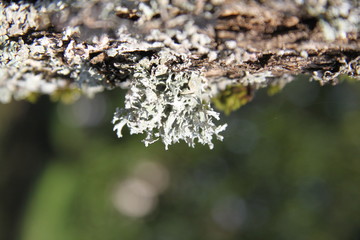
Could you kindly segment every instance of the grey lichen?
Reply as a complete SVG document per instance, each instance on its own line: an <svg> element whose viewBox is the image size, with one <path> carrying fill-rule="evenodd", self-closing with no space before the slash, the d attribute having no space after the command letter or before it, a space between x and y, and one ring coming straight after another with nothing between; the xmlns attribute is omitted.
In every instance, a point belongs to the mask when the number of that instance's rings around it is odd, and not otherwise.
<svg viewBox="0 0 360 240"><path fill-rule="evenodd" d="M41 60L46 54L50 54L40 42L48 40L44 37L44 38L34 42L33 44L29 45L24 44L23 40L16 41L4 40L2 48L0 52L0 89L3 94L1 98L1 102L9 102L13 96L17 100L25 98L31 93L34 92L46 94L51 94L54 90L62 87L66 87L66 82L60 79L52 79L52 81L46 81L45 75L55 70L55 63L51 64L44 64Z"/></svg>
<svg viewBox="0 0 360 240"><path fill-rule="evenodd" d="M17 4L13 3L5 8L4 4L0 3L0 22L1 26L0 39L0 91L2 94L0 98L0 102L6 103L11 101L12 98L19 100L27 98L32 93L46 94L50 95L58 90L71 88L73 89L78 88L79 83L69 80L72 78L79 79L82 72L87 71L91 73L91 69L83 61L88 59L89 51L83 45L74 43L74 36L80 34L77 28L68 27L60 34L50 32L34 35L31 34L32 31L40 31L49 26L50 22L47 11L41 8L36 9L33 5L27 4ZM84 93L91 95L96 88L99 92L99 84L94 88L90 88L90 86L83 84ZM27 35L29 39L23 37ZM95 73L89 76L96 75ZM60 55L64 52L63 56Z"/></svg>
<svg viewBox="0 0 360 240"><path fill-rule="evenodd" d="M19 4L13 3L5 7L4 3L0 3L0 22L1 26L0 31L0 36L19 36L24 34L31 30L39 30L44 29L49 26L50 22L47 13L42 13L36 9L33 5L24 3L25 4Z"/></svg>
<svg viewBox="0 0 360 240"><path fill-rule="evenodd" d="M113 121L118 137L122 137L122 129L125 125L129 127L131 134L146 133L146 137L143 141L146 146L161 139L167 149L169 145L184 140L189 146L194 147L196 139L200 144L208 144L211 150L214 147L212 142L213 136L222 141L222 136L218 134L225 129L227 124L216 126L213 122L214 119L219 120L219 114L211 108L208 81L202 76L200 71L181 71L175 72L168 67L167 62L176 60L172 58L181 57L169 52L159 52L160 57L153 59L145 59L140 62L130 84L130 88L125 100L125 108L116 111Z"/></svg>

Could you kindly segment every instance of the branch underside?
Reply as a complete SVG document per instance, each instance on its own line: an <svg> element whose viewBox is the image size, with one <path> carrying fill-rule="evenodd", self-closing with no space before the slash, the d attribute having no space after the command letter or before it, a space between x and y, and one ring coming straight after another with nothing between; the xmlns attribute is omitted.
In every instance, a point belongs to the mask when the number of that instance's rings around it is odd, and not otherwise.
<svg viewBox="0 0 360 240"><path fill-rule="evenodd" d="M225 125L216 127L211 120L219 117L208 104L211 98L223 91L227 93L218 98L228 112L224 96L233 91L239 96L237 107L252 99L254 89L275 85L281 88L292 79L291 75L308 74L321 83L336 83L340 74L360 79L360 6L357 0L336 1L328 0L315 3L311 0L244 1L228 0L149 0L140 1L116 0L66 0L61 1L38 1L14 3L0 2L0 102L8 102L12 99L23 99L34 93L46 94L58 96L62 91L75 90L80 86L83 93L91 95L103 90L118 87L129 89L125 102L125 108L117 110L114 119L115 127L120 138L122 126L127 125L132 133L147 133L146 146L160 138L166 146L183 139L192 147L196 138L201 143L211 145L212 136L221 137L218 133L225 129Z"/></svg>

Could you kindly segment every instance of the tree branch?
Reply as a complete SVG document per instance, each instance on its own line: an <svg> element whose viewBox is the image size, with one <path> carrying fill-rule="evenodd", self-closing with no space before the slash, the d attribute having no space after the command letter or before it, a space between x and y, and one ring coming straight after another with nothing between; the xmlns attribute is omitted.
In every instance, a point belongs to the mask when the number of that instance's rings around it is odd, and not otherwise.
<svg viewBox="0 0 360 240"><path fill-rule="evenodd" d="M290 75L308 74L321 83L337 83L340 73L359 79L360 73L360 42L359 38L360 20L360 6L357 0L338 1L329 0L316 3L310 0L245 1L225 0L208 0L187 1L171 0L122 1L94 0L69 0L60 2L36 1L32 3L0 3L0 98L1 102L27 98L35 93L46 94L61 99L62 93L76 90L80 86L83 93L90 95L113 87L131 88L126 100L126 111L117 112L114 122L120 121L117 126L119 137L123 125L131 126L134 133L155 131L155 135L149 135L146 144L160 138L167 145L180 139L196 138L201 142L211 145L210 140L198 135L192 137L182 131L183 126L172 117L186 110L182 116L188 118L189 109L179 109L169 99L186 105L189 97L197 100L191 105L197 111L212 115L212 109L194 103L206 102L229 86L246 86L251 89L276 85L282 87L291 80ZM198 121L208 122L195 131L202 131L204 126L208 131L217 135L221 128L214 128L209 116L205 119L195 114L194 121L185 123L198 125ZM155 116L159 116L159 122L151 126L137 129L138 125L130 124L141 115L148 121ZM153 105L153 100L162 104L157 111L144 109L145 115L138 111L146 104ZM179 132L169 134L167 127L172 127L178 123ZM171 83L175 78L178 84ZM194 145L192 139L188 145Z"/></svg>

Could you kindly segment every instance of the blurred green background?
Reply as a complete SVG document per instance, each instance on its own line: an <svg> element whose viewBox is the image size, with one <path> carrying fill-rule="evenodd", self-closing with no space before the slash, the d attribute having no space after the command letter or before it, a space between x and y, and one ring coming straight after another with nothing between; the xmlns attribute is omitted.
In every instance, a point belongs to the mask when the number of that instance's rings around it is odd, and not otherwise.
<svg viewBox="0 0 360 240"><path fill-rule="evenodd" d="M91 239L114 240L124 239L165 240L302 239L330 240L334 239L360 239L360 83L345 82L337 86L320 86L316 83L302 79L289 83L281 93L271 97L267 96L266 90L260 90L253 101L229 116L222 116L222 122L228 123L223 142L215 141L215 150L199 145L194 150L182 143L172 146L166 152L162 143L156 143L147 148L141 143L142 136L133 136L126 132L124 138L118 139L112 129L112 114L123 101L124 92L118 90L99 95L92 99L83 99L71 105L53 103L43 96L36 104L20 102L0 106L0 240L86 240Z"/></svg>

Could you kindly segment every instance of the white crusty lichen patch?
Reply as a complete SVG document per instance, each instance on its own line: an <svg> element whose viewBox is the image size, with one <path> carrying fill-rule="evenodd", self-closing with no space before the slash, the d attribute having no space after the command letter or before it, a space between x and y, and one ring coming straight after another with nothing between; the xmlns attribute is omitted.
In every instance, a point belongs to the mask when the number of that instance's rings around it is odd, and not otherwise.
<svg viewBox="0 0 360 240"><path fill-rule="evenodd" d="M64 66L64 64L61 59L55 57L58 48L57 43L53 38L49 38L45 36L35 40L30 44L26 44L23 39L11 40L6 36L1 36L0 49L0 91L1 93L0 102L5 103L10 102L12 98L19 100L27 98L31 93L42 94L51 94L60 89L69 88L75 88L74 84L70 85L64 78L60 77L62 75L64 76L70 74L70 68Z"/></svg>
<svg viewBox="0 0 360 240"><path fill-rule="evenodd" d="M45 28L50 24L47 14L41 14L33 5L29 4L19 4L13 3L6 7L4 4L0 3L0 21L1 25L0 32L0 36L8 35L13 36L18 36L23 34L27 32L32 29L35 30L40 30Z"/></svg>
<svg viewBox="0 0 360 240"><path fill-rule="evenodd" d="M168 146L181 140L185 141L189 146L194 147L196 139L200 144L208 144L211 150L213 146L212 141L214 137L222 141L222 136L218 134L226 129L226 125L216 126L212 120L219 120L219 114L212 109L210 105L209 87L206 80L198 70L192 70L174 72L166 63L176 56L167 52L159 52L159 59L145 59L141 61L133 78L130 84L130 88L125 99L125 108L117 109L113 121L115 125L114 129L119 137L122 137L122 130L125 125L130 128L130 134L146 133L146 137L143 141L146 146L161 139L167 150ZM152 64L153 67L149 69Z"/></svg>
<svg viewBox="0 0 360 240"><path fill-rule="evenodd" d="M329 41L335 40L336 38L345 39L347 38L347 34L352 32L355 33L359 31L360 25L360 2L357 0L320 0L322 1L314 0L295 0L299 3L305 6L306 9L309 14L316 17L320 19L320 25L325 39Z"/></svg>
<svg viewBox="0 0 360 240"><path fill-rule="evenodd" d="M86 84L96 78L100 83L101 77L89 67L81 61L75 64L76 59L83 57L78 54L71 55L71 52L76 50L76 46L69 44L66 50L69 54L65 55L64 59L57 57L58 52L62 47L63 43L54 38L45 36L35 40L30 44L25 44L22 39L15 41L7 39L0 45L0 91L5 94L0 98L0 102L5 103L9 103L13 97L16 100L24 99L32 93L45 94L50 95L61 89L77 89L82 82L83 93L91 95L91 92L102 91L103 87L102 88L98 82L97 86ZM77 82L72 82L68 80L71 78L80 80ZM85 77L86 80L79 81ZM69 62L66 65L64 60ZM87 75L84 76L85 71Z"/></svg>
<svg viewBox="0 0 360 240"><path fill-rule="evenodd" d="M9 103L12 99L19 100L25 99L34 94L44 94L51 95L66 89L76 89L81 85L84 94L92 95L95 92L102 91L103 87L98 83L97 86L83 83L84 81L75 82L70 79L79 79L87 72L86 78L88 82L93 79L101 80L100 76L84 62L88 59L91 46L87 46L75 43L73 39L75 35L79 34L79 28L67 27L62 33L40 32L36 35L31 35L31 32L41 31L49 27L50 22L49 15L50 10L40 5L37 7L27 3L18 4L14 3L7 5L0 2L0 103ZM59 11L62 5L60 3L57 6ZM54 8L53 3L48 6Z"/></svg>

